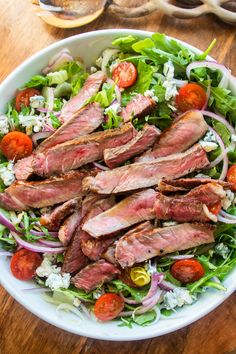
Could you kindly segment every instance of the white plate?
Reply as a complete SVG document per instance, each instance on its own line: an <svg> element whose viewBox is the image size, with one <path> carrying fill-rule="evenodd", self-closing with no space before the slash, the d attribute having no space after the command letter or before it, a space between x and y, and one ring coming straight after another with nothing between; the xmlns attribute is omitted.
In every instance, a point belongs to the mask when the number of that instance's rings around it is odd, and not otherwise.
<svg viewBox="0 0 236 354"><path fill-rule="evenodd" d="M199 319L221 304L236 288L236 269L228 276L224 283L227 289L226 293L210 290L201 295L200 299L194 304L178 310L176 314L148 327L140 327L136 326L131 329L124 327L118 327L116 322L102 323L86 320L81 324L74 315L64 314L60 318L55 311L55 306L48 303L42 299L40 294L35 294L22 292L22 289L29 288L35 285L31 282L23 282L19 281L12 276L9 267L9 258L4 257L0 257L0 282L9 293L21 304L30 311L43 320L69 332L88 337L105 340L124 341L137 340L150 338L172 332L181 328ZM27 60L15 70L8 77L2 84L0 88L0 112L4 113L6 108L6 104L14 95L17 88L21 86L34 75L40 72L47 64L54 54L66 47L71 50L74 56L81 56L89 67L100 54L102 50L111 45L112 40L122 35L129 34L141 36L151 36L151 32L132 30L115 30L104 30L77 35L58 42L42 50ZM201 52L185 43L184 44L199 54Z"/></svg>

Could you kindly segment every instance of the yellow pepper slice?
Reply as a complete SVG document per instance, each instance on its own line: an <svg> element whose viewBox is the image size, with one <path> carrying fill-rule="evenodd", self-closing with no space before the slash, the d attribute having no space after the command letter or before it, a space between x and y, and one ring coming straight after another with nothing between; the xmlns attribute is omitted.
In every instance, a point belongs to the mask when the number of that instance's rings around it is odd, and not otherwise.
<svg viewBox="0 0 236 354"><path fill-rule="evenodd" d="M132 280L137 286L141 287L148 284L150 281L150 276L147 272L145 268L140 266L135 267L131 268L130 272L130 276Z"/></svg>

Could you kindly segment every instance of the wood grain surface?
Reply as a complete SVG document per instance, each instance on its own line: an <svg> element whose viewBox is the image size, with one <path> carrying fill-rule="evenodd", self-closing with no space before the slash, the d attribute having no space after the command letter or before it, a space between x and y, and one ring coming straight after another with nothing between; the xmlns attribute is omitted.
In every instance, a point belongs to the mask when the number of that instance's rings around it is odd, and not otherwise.
<svg viewBox="0 0 236 354"><path fill-rule="evenodd" d="M52 326L39 319L27 311L12 298L7 293L4 289L0 286L0 354L71 353L108 354L112 353L121 354L147 353L164 354L217 354L236 353L236 294L234 294L218 308L208 315L195 323L174 333L150 340L131 342L108 342L88 339L67 333ZM0 11L1 15L0 30L0 82L15 68L34 53L48 45L63 38L80 33L99 29L114 28L133 28L164 32L171 36L184 40L200 49L204 49L214 37L218 40L212 54L218 61L224 63L231 68L233 73L236 74L236 63L235 59L236 51L236 28L221 22L213 16L206 16L192 20L179 20L164 16L160 13L156 12L148 16L137 19L122 19L108 13L104 14L93 23L77 29L69 30L64 30L51 27L42 22L34 13L34 8L30 0L0 0ZM144 3L140 0L130 0L129 5ZM127 5L127 1L120 0L121 4Z"/></svg>

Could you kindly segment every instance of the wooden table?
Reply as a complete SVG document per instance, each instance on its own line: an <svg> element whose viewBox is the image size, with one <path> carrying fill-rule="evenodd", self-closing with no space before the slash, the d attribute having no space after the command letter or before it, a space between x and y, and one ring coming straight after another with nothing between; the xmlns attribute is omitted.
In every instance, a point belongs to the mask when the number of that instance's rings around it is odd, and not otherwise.
<svg viewBox="0 0 236 354"><path fill-rule="evenodd" d="M124 353L193 354L211 354L236 353L236 310L235 306L236 294L232 295L224 304L204 318L189 326L174 333L154 339L134 342L107 342L89 339L67 333L42 321L27 311L8 295L4 289L0 287L0 354L63 353L99 353L106 354L115 353L120 354ZM201 49L206 48L213 38L217 38L217 44L211 54L220 62L224 62L236 75L236 41L235 37L236 29L219 21L214 16L207 16L193 20L178 20L164 16L157 12L151 15L137 19L121 19L107 13L103 15L93 23L77 29L69 30L64 30L51 27L43 23L34 13L30 0L0 0L1 10L0 39L1 46L0 53L0 80L4 79L10 72L29 56L53 42L72 35L97 29L116 28L133 28L164 32L171 36L184 40ZM142 1L129 0L129 4L142 3ZM128 2L123 0L123 4Z"/></svg>

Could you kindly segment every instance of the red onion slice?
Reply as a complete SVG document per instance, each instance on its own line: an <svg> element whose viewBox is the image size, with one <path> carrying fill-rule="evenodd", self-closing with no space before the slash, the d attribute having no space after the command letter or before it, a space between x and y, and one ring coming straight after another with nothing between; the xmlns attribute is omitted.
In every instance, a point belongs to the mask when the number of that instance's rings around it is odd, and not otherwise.
<svg viewBox="0 0 236 354"><path fill-rule="evenodd" d="M152 274L151 281L151 285L147 295L142 299L142 304L144 305L148 302L149 304L149 300L154 297L157 292L158 288L158 284L164 279L164 275L156 272Z"/></svg>
<svg viewBox="0 0 236 354"><path fill-rule="evenodd" d="M163 290L168 291L172 291L177 287L171 283L167 281L163 280L159 285L159 287Z"/></svg>
<svg viewBox="0 0 236 354"><path fill-rule="evenodd" d="M222 210L221 210L219 214L220 215L223 217L227 218L228 219L236 220L236 216L233 215L225 212Z"/></svg>
<svg viewBox="0 0 236 354"><path fill-rule="evenodd" d="M110 170L107 166L103 166L103 165L96 162L93 162L94 167L96 167L101 170L105 171Z"/></svg>
<svg viewBox="0 0 236 354"><path fill-rule="evenodd" d="M233 95L236 95L236 82L235 78L231 75L231 73L225 66L214 61L201 61L199 62L193 62L187 66L186 71L186 75L190 80L190 76L191 70L198 68L204 68L202 67L208 68L212 70L219 70L222 74L222 78L220 84L219 82L219 87L228 88L232 91Z"/></svg>
<svg viewBox="0 0 236 354"><path fill-rule="evenodd" d="M236 220L232 219L226 218L220 215L217 216L218 221L219 221L226 224L236 224Z"/></svg>
<svg viewBox="0 0 236 354"><path fill-rule="evenodd" d="M39 146L38 145L38 140L42 139L46 139L47 138L51 135L52 135L52 132L46 131L41 131L43 132L39 132L32 135L32 140L35 147Z"/></svg>
<svg viewBox="0 0 236 354"><path fill-rule="evenodd" d="M42 72L45 75L49 73L50 71L54 71L56 70L64 64L74 60L69 50L65 48L64 49L60 51L60 52L53 56L51 60L49 61L48 66L43 69Z"/></svg>
<svg viewBox="0 0 236 354"><path fill-rule="evenodd" d="M223 166L221 174L219 178L219 180L224 180L227 174L228 168L228 158L225 147L221 138L218 134L212 127L208 126L208 129L215 135L218 142L220 146L221 150L223 154Z"/></svg>
<svg viewBox="0 0 236 354"><path fill-rule="evenodd" d="M223 124L224 124L231 134L232 135L236 135L236 131L235 130L224 117L221 116L212 112L204 110L199 111L204 115L205 115L213 119L222 123Z"/></svg>
<svg viewBox="0 0 236 354"><path fill-rule="evenodd" d="M55 241L51 241L43 239L39 239L39 243L43 244L43 245L55 248L58 247L63 247L63 244L60 242Z"/></svg>
<svg viewBox="0 0 236 354"><path fill-rule="evenodd" d="M22 292L27 293L34 293L47 292L51 292L53 291L49 288L44 287L40 288L33 288L21 289Z"/></svg>
<svg viewBox="0 0 236 354"><path fill-rule="evenodd" d="M38 243L30 243L21 239L15 232L12 232L12 235L18 244L24 248L25 248L31 251L39 253L56 253L54 254L60 253L62 253L67 249L64 247L55 248L43 246Z"/></svg>
<svg viewBox="0 0 236 354"><path fill-rule="evenodd" d="M125 297L124 296L121 291L119 294L122 299L123 299L125 303L132 305L138 304L141 303L135 300L129 299Z"/></svg>
<svg viewBox="0 0 236 354"><path fill-rule="evenodd" d="M19 231L17 231L15 227L12 223L4 214L0 212L0 224L4 225L6 227L11 231L16 232L14 233L19 233Z"/></svg>

